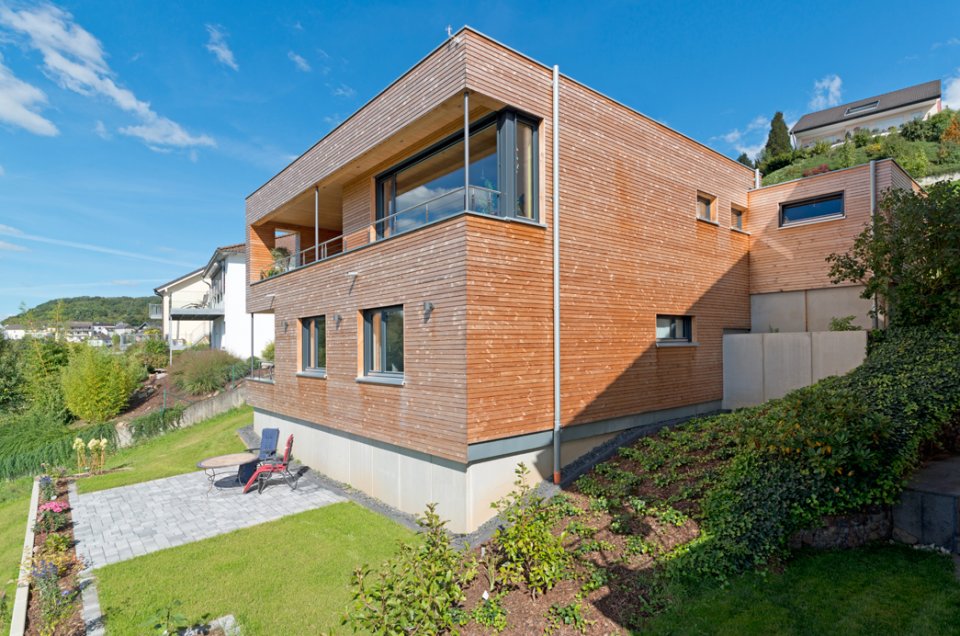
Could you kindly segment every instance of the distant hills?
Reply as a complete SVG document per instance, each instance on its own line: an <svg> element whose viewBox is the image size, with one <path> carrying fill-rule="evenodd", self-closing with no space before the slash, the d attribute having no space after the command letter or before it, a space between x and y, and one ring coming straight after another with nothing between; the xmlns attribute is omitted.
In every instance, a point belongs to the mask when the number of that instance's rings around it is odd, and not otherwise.
<svg viewBox="0 0 960 636"><path fill-rule="evenodd" d="M3 325L32 323L38 326L53 324L57 319L57 305L62 301L60 321L81 321L111 323L123 322L133 325L138 325L148 320L148 304L161 302L157 296L141 297L133 297L121 296L115 297L81 296L51 300L40 304L22 313L8 317L2 321Z"/></svg>

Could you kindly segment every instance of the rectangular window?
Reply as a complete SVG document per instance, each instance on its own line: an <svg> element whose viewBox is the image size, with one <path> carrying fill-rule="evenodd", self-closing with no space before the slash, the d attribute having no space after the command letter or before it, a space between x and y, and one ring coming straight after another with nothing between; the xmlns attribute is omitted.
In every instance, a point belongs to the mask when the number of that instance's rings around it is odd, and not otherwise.
<svg viewBox="0 0 960 636"><path fill-rule="evenodd" d="M692 317L688 316L658 315L656 319L656 338L658 343L671 343L692 342Z"/></svg>
<svg viewBox="0 0 960 636"><path fill-rule="evenodd" d="M404 346L404 322L402 305L364 311L364 371L366 376L380 376L402 378L404 370L403 352Z"/></svg>
<svg viewBox="0 0 960 636"><path fill-rule="evenodd" d="M737 206L731 206L731 227L743 231L744 229L744 224L745 210Z"/></svg>
<svg viewBox="0 0 960 636"><path fill-rule="evenodd" d="M301 369L306 372L325 372L326 366L326 341L325 316L301 318Z"/></svg>
<svg viewBox="0 0 960 636"><path fill-rule="evenodd" d="M714 205L715 197L702 193L698 193L697 198L697 217L702 220L713 222L717 222L714 216Z"/></svg>
<svg viewBox="0 0 960 636"><path fill-rule="evenodd" d="M781 203L780 210L780 227L811 221L835 218L842 218L844 214L844 195L842 192L793 202Z"/></svg>
<svg viewBox="0 0 960 636"><path fill-rule="evenodd" d="M879 104L878 100L864 104L847 108L843 116L848 116L861 113L866 112L873 110L877 108Z"/></svg>
<svg viewBox="0 0 960 636"><path fill-rule="evenodd" d="M458 133L391 169L377 178L377 238L385 238L467 211L501 217L537 220L537 127L535 122L510 109L482 118L470 126L470 151L469 184L465 184L463 132Z"/></svg>

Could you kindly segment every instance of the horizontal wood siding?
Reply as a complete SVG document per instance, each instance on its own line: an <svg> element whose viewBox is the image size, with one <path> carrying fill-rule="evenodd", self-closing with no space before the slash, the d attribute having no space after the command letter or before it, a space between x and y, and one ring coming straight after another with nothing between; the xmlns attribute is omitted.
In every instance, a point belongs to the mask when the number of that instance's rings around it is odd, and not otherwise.
<svg viewBox="0 0 960 636"><path fill-rule="evenodd" d="M811 289L830 287L828 254L850 250L854 237L870 222L870 185L869 164L764 188L750 192L747 227L751 234L750 262L751 276L751 293L762 293ZM844 192L845 218L783 228L779 227L779 207L781 203L799 200L837 192Z"/></svg>
<svg viewBox="0 0 960 636"><path fill-rule="evenodd" d="M260 295L272 294L276 329L275 386L250 383L248 401L253 406L456 461L466 461L466 316L465 219L454 219L298 270L254 285ZM404 308L404 359L406 386L386 386L357 383L361 336L359 313L364 309L403 304ZM317 315L327 316L327 379L298 377L300 318ZM423 320L423 302L435 304L429 320ZM333 319L336 313L344 317L338 330ZM346 274L360 272L354 284Z"/></svg>

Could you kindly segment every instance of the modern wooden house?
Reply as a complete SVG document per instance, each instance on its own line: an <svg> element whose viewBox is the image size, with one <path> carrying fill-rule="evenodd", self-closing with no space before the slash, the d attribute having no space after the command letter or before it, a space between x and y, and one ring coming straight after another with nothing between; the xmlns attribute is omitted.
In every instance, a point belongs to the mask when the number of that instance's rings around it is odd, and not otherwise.
<svg viewBox="0 0 960 636"><path fill-rule="evenodd" d="M471 29L463 28L247 199L247 311L275 316L276 367L273 382L250 381L247 387L257 429L274 425L296 435L295 454L305 463L405 511L418 512L434 501L454 531L470 531L493 515L489 505L510 489L515 464L526 461L538 477L558 476L559 468L622 430L670 421L720 408L722 335L751 329L751 296L823 288L826 265L816 252L836 245L826 240L793 262L783 249L802 250L820 234L853 236L866 218L867 167L818 177L808 181L758 189L754 171ZM790 210L790 200L839 191L851 191L817 224L817 210ZM891 161L869 166L876 175L902 173ZM810 275L787 274L799 266Z"/></svg>

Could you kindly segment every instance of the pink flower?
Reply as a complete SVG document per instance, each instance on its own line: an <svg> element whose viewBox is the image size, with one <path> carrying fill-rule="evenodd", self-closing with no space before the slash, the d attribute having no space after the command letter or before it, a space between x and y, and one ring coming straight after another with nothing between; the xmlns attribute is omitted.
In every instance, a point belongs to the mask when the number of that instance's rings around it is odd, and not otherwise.
<svg viewBox="0 0 960 636"><path fill-rule="evenodd" d="M40 505L37 510L41 513L46 512L62 513L67 511L70 507L65 502L59 501L52 501Z"/></svg>

